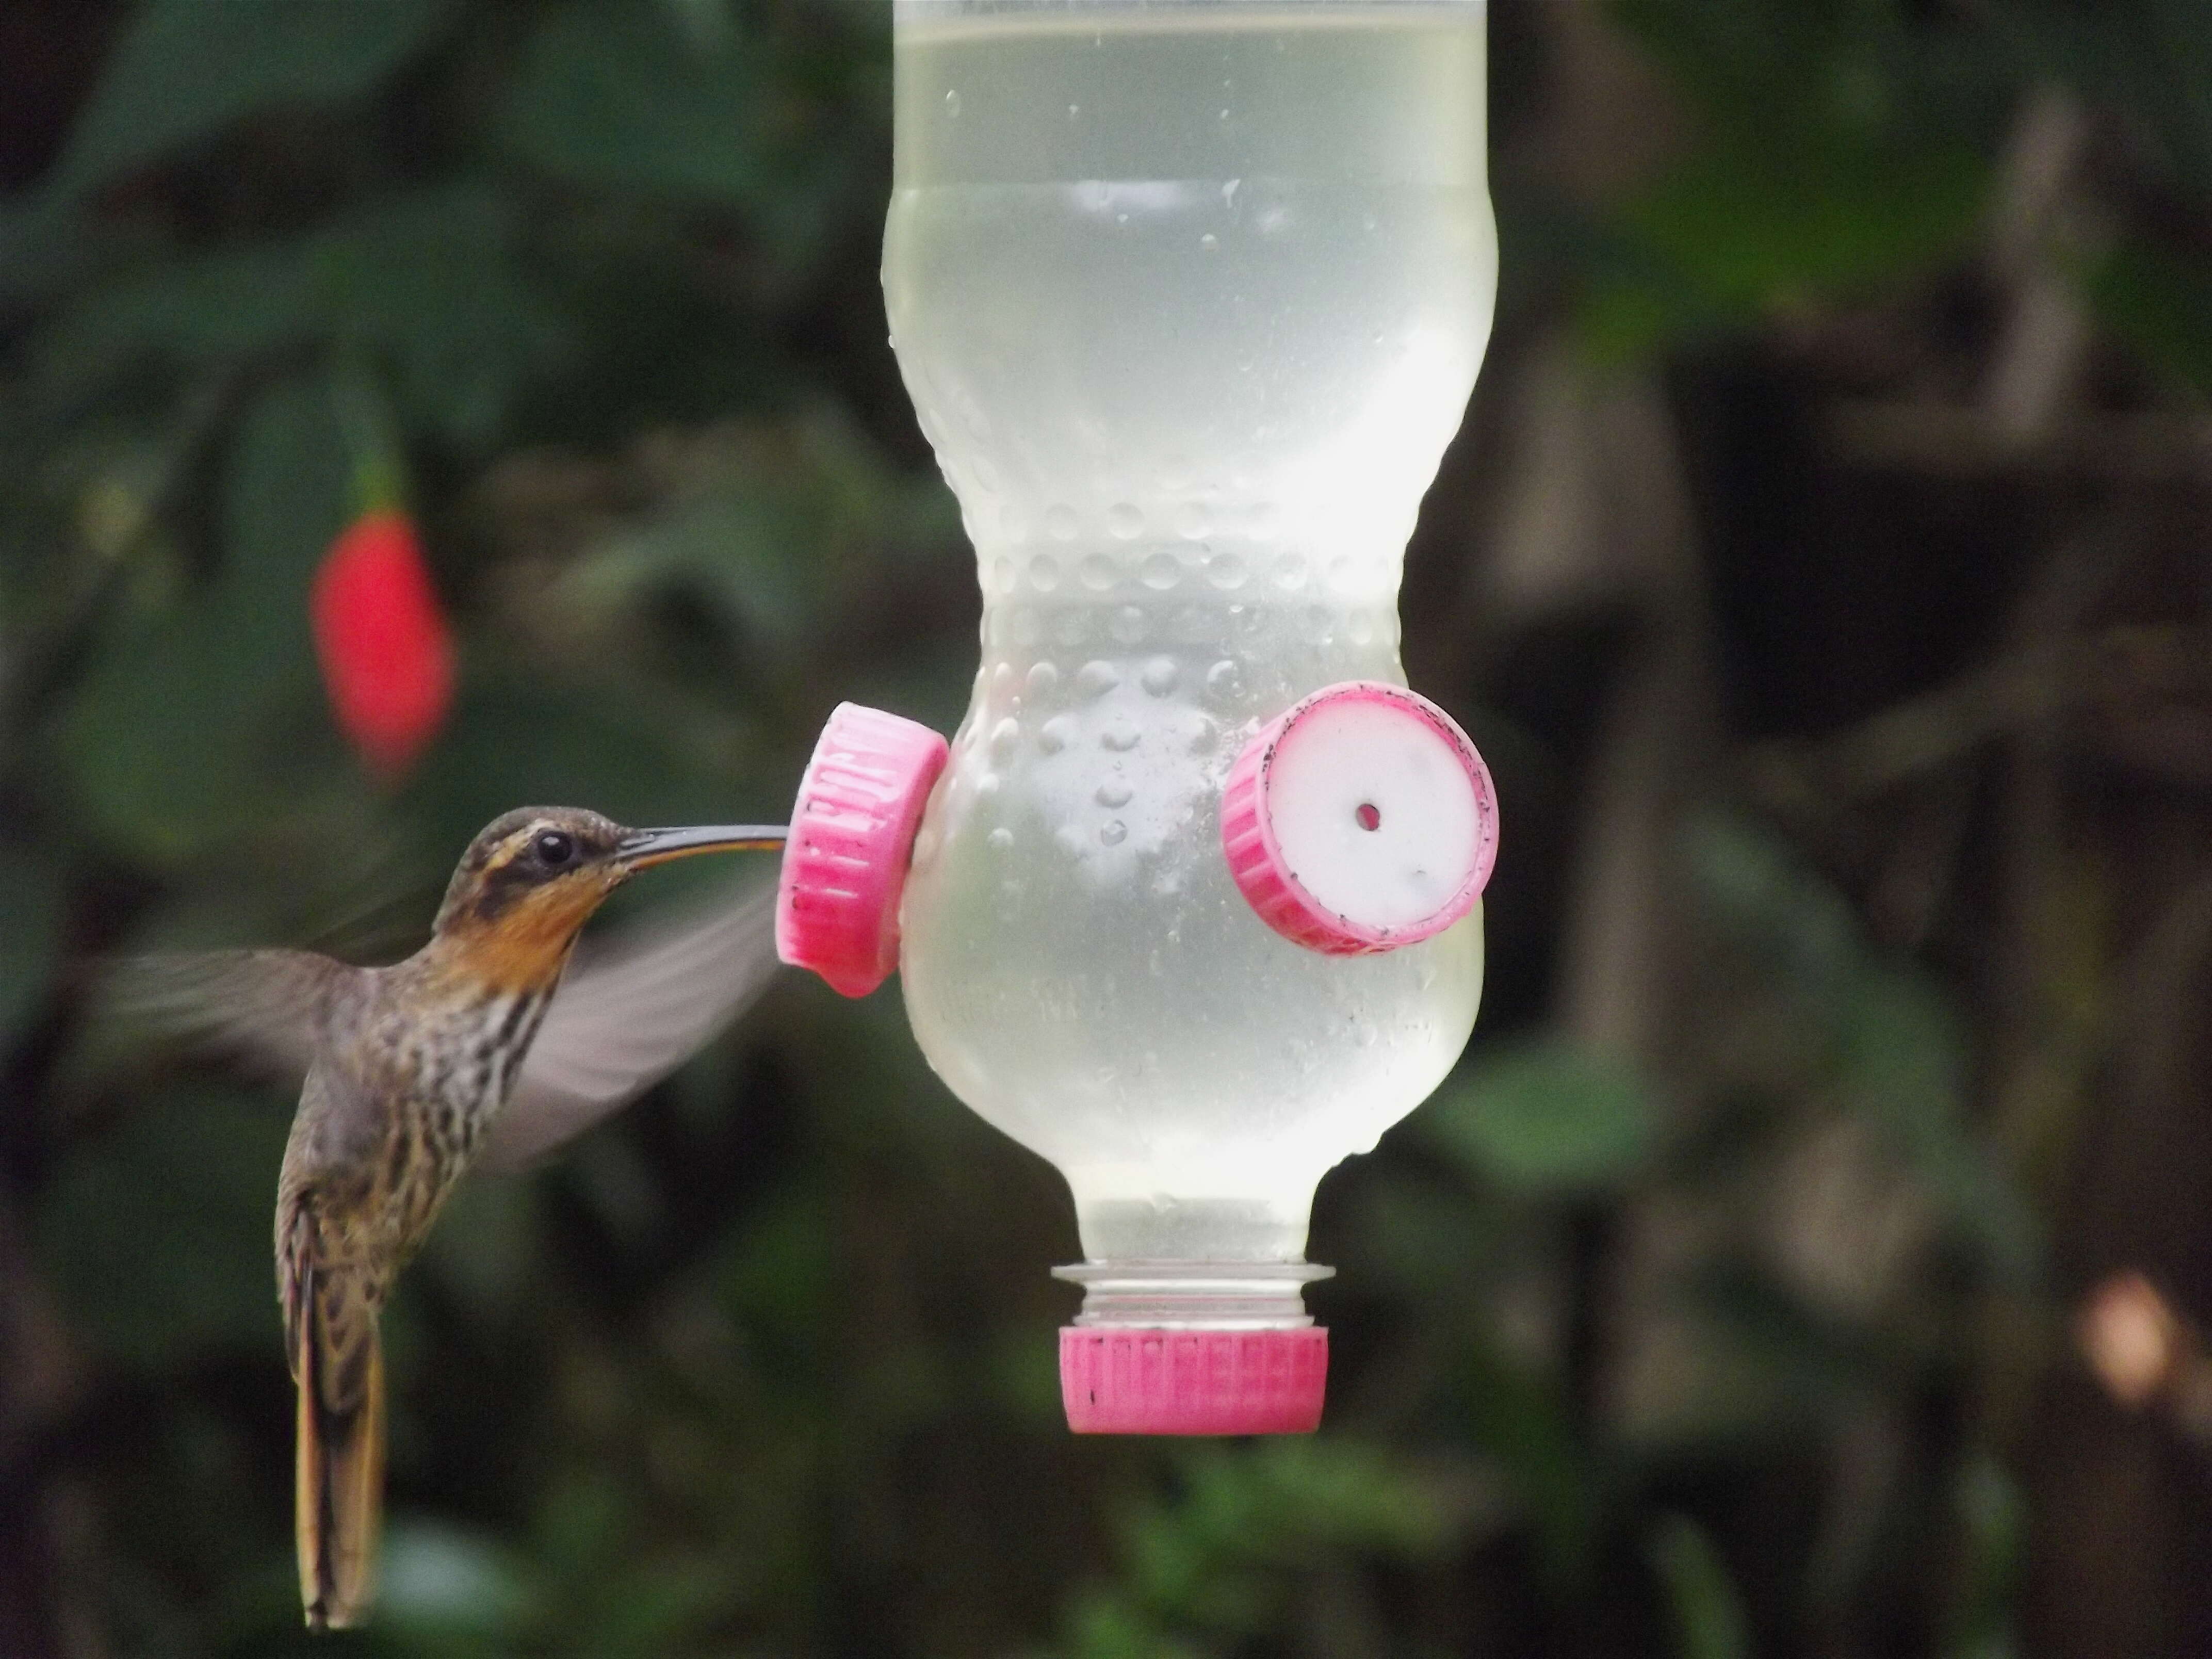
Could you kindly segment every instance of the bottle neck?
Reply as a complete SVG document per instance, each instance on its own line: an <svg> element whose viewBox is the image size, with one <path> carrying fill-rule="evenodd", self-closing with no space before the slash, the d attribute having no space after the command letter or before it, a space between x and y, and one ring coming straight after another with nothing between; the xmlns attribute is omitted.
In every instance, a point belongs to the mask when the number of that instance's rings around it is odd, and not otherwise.
<svg viewBox="0 0 2212 1659"><path fill-rule="evenodd" d="M1085 1297L1073 1323L1079 1327L1230 1330L1295 1329L1314 1324L1302 1301L1303 1285L1334 1275L1334 1268L1300 1261L1235 1263L1192 1261L1104 1261L1055 1267L1053 1276L1084 1287Z"/></svg>

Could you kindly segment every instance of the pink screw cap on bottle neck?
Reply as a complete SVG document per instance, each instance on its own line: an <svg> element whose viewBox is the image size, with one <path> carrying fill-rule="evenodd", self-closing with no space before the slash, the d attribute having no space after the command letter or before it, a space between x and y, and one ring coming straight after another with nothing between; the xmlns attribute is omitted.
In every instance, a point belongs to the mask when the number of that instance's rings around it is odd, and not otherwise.
<svg viewBox="0 0 2212 1659"><path fill-rule="evenodd" d="M839 705L827 722L799 783L780 874L776 912L776 948L782 962L814 971L845 996L862 997L879 987L896 967L899 950L898 910L919 824L930 790L950 755L945 738L913 720L851 702Z"/></svg>
<svg viewBox="0 0 2212 1659"><path fill-rule="evenodd" d="M1353 681L1327 687L1306 697L1263 728L1238 756L1224 787L1220 818L1224 849L1238 889L1263 921L1292 942L1326 954L1361 954L1395 950L1433 936L1468 914L1486 884L1498 851L1498 812L1489 771L1466 734L1443 709L1408 690L1377 682Z"/></svg>
<svg viewBox="0 0 2212 1659"><path fill-rule="evenodd" d="M1285 1329L1225 1330L1069 1326L1060 1331L1060 1372L1063 1401L1069 1427L1077 1433L1170 1435L1233 1435L1312 1432L1320 1425L1328 1362L1327 1331L1311 1325Z"/></svg>

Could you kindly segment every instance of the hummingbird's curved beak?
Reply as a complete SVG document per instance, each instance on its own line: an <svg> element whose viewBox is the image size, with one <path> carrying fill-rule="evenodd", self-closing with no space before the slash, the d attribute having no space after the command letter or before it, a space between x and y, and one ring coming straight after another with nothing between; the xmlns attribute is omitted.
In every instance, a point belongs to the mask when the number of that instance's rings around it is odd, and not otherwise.
<svg viewBox="0 0 2212 1659"><path fill-rule="evenodd" d="M781 825L710 825L632 830L624 835L615 848L614 861L625 871L635 871L677 859L708 853L735 851L780 851L786 844L788 831Z"/></svg>

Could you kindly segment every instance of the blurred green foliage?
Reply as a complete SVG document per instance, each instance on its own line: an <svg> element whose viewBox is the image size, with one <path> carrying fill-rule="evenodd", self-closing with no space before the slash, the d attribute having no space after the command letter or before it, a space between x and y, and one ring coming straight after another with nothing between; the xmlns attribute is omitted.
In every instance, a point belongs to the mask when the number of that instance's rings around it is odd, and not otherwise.
<svg viewBox="0 0 2212 1659"><path fill-rule="evenodd" d="M0 1416L0 1459L18 1487L92 1515L42 1555L34 1611L132 1654L302 1651L290 1562L288 1401L268 1260L268 1209L290 1103L131 1059L85 1058L85 964L100 951L179 942L298 941L371 957L416 940L455 848L517 801L585 801L633 823L776 814L825 708L849 695L951 725L972 664L973 583L954 510L898 394L872 280L888 171L889 32L872 0L149 0L107 9L98 71L52 159L0 225L0 1039L9 1055L0 1262L48 1309ZM1059 1425L1050 1367L1073 1230L1053 1177L956 1108L917 1059L891 993L855 1009L793 984L722 1048L542 1176L466 1189L392 1311L393 1509L381 1618L351 1650L398 1655L835 1653L1150 1655L1861 1651L1812 1639L1859 1618L1922 1632L1917 1650L1997 1659L2011 1644L2025 1530L2016 1486L1970 1432L1834 1525L1768 1527L1741 1497L1808 1474L1849 1430L1962 1385L1985 1299L2039 1295L2039 1222L1970 1108L1976 1036L1936 977L1871 943L1844 894L1768 824L1719 810L1684 830L1685 908L1716 1006L1666 1084L1507 1014L1422 1115L1325 1193L1316 1253L1345 1273L1316 1300L1340 1335L1328 1431L1310 1444L1074 1443ZM1584 338L1625 363L1902 294L1958 263L1984 222L2008 115L2047 76L2070 82L2137 143L2142 189L2212 197L2212 10L2187 0L1936 6L1893 0L1620 0L1613 13L1687 112L1687 137L1651 177L1602 212L1504 179L1506 256L1559 276ZM462 701L439 747L399 790L379 792L329 727L304 623L305 585L369 474L404 479L464 638ZM2145 213L2079 260L2081 294L2160 377L2212 391L2212 267ZM1778 1259L1760 1219L1808 1146L1862 1182L1833 1199L1826 1255ZM1592 1329L1630 1319L1664 1360L1602 1398Z"/></svg>

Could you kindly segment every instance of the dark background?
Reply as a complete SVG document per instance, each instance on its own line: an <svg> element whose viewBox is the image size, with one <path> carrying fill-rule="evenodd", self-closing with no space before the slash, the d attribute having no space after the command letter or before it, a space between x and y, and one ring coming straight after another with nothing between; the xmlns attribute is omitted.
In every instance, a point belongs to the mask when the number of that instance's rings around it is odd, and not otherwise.
<svg viewBox="0 0 2212 1659"><path fill-rule="evenodd" d="M1481 389L1424 513L1405 588L1407 667L1484 745L1507 812L1484 1018L1462 1066L1429 1106L1323 1185L1311 1244L1336 1357L1324 1433L1287 1442L1076 1441L1060 1425L1052 1355L1077 1240L1057 1178L957 1106L918 1060L893 989L856 1006L795 975L701 1061L539 1175L465 1188L392 1309L392 1512L380 1620L319 1650L404 1655L2127 1656L2212 1652L2207 1380L2189 1316L2211 1313L2212 636L2207 559L2212 375L2212 7L2191 0L1493 0L1493 137L1505 289ZM291 1099L104 1038L87 995L103 952L191 941L305 943L374 961L414 948L457 849L498 810L570 799L633 822L780 816L818 722L847 696L951 726L975 659L973 571L888 351L875 273L890 157L888 8L860 0L0 0L0 1654L243 1656L302 1650L289 1536L291 1411L269 1261L270 1200ZM397 788L369 782L330 720L306 629L305 585L349 507L362 408L390 438L465 653L453 720ZM2127 1268L2151 1353L2124 1409L2082 1362L2082 1298Z"/></svg>

